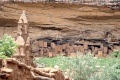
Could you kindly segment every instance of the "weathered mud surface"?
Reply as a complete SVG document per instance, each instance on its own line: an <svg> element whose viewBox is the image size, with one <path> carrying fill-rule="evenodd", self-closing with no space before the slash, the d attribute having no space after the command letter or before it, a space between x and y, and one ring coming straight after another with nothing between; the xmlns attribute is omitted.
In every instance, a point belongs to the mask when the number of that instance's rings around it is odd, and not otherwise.
<svg viewBox="0 0 120 80"><path fill-rule="evenodd" d="M30 35L32 38L41 37L53 37L58 38L71 37L91 39L105 39L107 35L106 33L110 33L111 35L110 37L116 40L120 39L119 35L120 31L120 11L114 11L104 7L97 7L85 6L70 4L40 4L42 3L36 4L22 4L18 3L20 4L6 4L3 11L0 12L0 36L1 36L5 33L15 36L15 33L12 32L15 31L17 26L17 22L21 13L22 13L22 10L26 10L26 13L31 26L30 31L31 32Z"/></svg>

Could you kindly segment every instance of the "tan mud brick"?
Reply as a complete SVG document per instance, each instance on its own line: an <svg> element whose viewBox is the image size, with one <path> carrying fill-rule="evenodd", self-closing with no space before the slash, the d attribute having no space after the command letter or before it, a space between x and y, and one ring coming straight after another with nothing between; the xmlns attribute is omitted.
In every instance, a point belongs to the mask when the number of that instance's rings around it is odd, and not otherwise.
<svg viewBox="0 0 120 80"><path fill-rule="evenodd" d="M62 48L65 49L66 45L64 44L63 43Z"/></svg>
<svg viewBox="0 0 120 80"><path fill-rule="evenodd" d="M102 48L103 50L104 47L102 43L100 46L100 48Z"/></svg>
<svg viewBox="0 0 120 80"><path fill-rule="evenodd" d="M81 51L84 56L84 50L85 50L83 46L80 46L80 53Z"/></svg>
<svg viewBox="0 0 120 80"><path fill-rule="evenodd" d="M92 52L94 52L95 48L96 47L92 46Z"/></svg>
<svg viewBox="0 0 120 80"><path fill-rule="evenodd" d="M55 43L51 43L51 47L54 48L56 47L56 44Z"/></svg>
<svg viewBox="0 0 120 80"><path fill-rule="evenodd" d="M49 58L53 57L53 53L51 52L49 52L48 55Z"/></svg>
<svg viewBox="0 0 120 80"><path fill-rule="evenodd" d="M111 54L113 53L113 50L109 49L108 48L108 53Z"/></svg>
<svg viewBox="0 0 120 80"><path fill-rule="evenodd" d="M114 49L119 50L120 52L120 46L116 45L114 45Z"/></svg>
<svg viewBox="0 0 120 80"><path fill-rule="evenodd" d="M84 45L84 49L88 49L88 44L86 42Z"/></svg>
<svg viewBox="0 0 120 80"><path fill-rule="evenodd" d="M102 49L102 52L104 47L102 43L100 46L101 51Z"/></svg>
<svg viewBox="0 0 120 80"><path fill-rule="evenodd" d="M98 47L95 47L94 52L94 54L98 54Z"/></svg>
<svg viewBox="0 0 120 80"><path fill-rule="evenodd" d="M98 57L102 57L103 56L103 52L102 51L98 51Z"/></svg>
<svg viewBox="0 0 120 80"><path fill-rule="evenodd" d="M43 48L40 48L40 53L39 53L42 57L44 52Z"/></svg>
<svg viewBox="0 0 120 80"><path fill-rule="evenodd" d="M95 51L98 51L98 47L95 47Z"/></svg>
<svg viewBox="0 0 120 80"><path fill-rule="evenodd" d="M71 54L72 52L73 54L74 50L73 46L70 46L69 48Z"/></svg>
<svg viewBox="0 0 120 80"><path fill-rule="evenodd" d="M73 45L74 51L75 53L77 50L77 45Z"/></svg>
<svg viewBox="0 0 120 80"><path fill-rule="evenodd" d="M39 47L44 47L44 41L39 41Z"/></svg>
<svg viewBox="0 0 120 80"><path fill-rule="evenodd" d="M58 50L60 53L61 49L61 47L60 44L57 48L57 52Z"/></svg>
<svg viewBox="0 0 120 80"><path fill-rule="evenodd" d="M104 50L103 48L104 53L107 53L108 51L108 47L104 47Z"/></svg>
<svg viewBox="0 0 120 80"><path fill-rule="evenodd" d="M60 47L60 54L63 53L63 49L61 44Z"/></svg>
<svg viewBox="0 0 120 80"><path fill-rule="evenodd" d="M54 50L55 54L57 54L59 50L57 49L59 48L58 44L55 48L55 52Z"/></svg>
<svg viewBox="0 0 120 80"><path fill-rule="evenodd" d="M44 47L47 47L47 42L44 42Z"/></svg>

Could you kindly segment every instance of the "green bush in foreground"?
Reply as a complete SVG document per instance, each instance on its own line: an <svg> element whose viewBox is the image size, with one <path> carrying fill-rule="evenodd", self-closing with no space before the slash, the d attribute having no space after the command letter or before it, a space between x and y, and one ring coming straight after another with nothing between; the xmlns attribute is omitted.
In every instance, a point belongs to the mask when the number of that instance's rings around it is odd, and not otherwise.
<svg viewBox="0 0 120 80"><path fill-rule="evenodd" d="M106 58L94 58L93 56L89 55L82 56L72 57L68 57L60 56L46 59L46 58L38 58L39 61L37 62L41 61L40 63L44 63L45 60L45 65L46 64L52 64L54 67L54 65L58 65L59 66L61 70L65 71L67 70L69 71L67 75L71 77L74 80L120 80L120 57L118 57L119 52L114 52L111 56L112 57ZM113 57L113 55L115 55L117 53L117 57ZM44 59L44 61L42 61L42 60ZM51 60L53 61L50 61Z"/></svg>
<svg viewBox="0 0 120 80"><path fill-rule="evenodd" d="M4 58L10 57L15 53L17 45L16 44L12 37L7 35L4 35L2 38L2 40L0 40L0 58L6 59Z"/></svg>
<svg viewBox="0 0 120 80"><path fill-rule="evenodd" d="M69 59L66 63L68 64L66 65L69 70L70 70L69 75L69 76L75 80L93 80L94 77L92 76L94 76L96 71L97 71L96 63L95 59L91 56L85 55L87 56L76 56L78 57L71 59L73 58Z"/></svg>
<svg viewBox="0 0 120 80"><path fill-rule="evenodd" d="M74 59L73 58L70 62L69 60L67 67L68 65L68 69L70 69L70 71L71 71L69 75L75 80L120 80L120 59L118 58L108 58L106 59L102 58L96 59L90 56L86 56L88 55L81 57L79 56ZM104 62L103 64L101 61L101 60Z"/></svg>

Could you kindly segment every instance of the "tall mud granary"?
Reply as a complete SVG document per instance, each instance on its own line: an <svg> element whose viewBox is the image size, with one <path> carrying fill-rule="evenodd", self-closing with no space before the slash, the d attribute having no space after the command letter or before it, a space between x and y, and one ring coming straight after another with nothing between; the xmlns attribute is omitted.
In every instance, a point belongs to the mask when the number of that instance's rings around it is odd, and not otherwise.
<svg viewBox="0 0 120 80"><path fill-rule="evenodd" d="M24 63L28 65L31 65L32 63L32 58L33 58L30 51L31 51L30 38L28 32L29 34L28 27L29 29L29 24L25 14L25 11L23 11L23 13L20 18L18 23L17 34L17 38L15 40L18 46L16 54L14 54L14 58L15 58Z"/></svg>

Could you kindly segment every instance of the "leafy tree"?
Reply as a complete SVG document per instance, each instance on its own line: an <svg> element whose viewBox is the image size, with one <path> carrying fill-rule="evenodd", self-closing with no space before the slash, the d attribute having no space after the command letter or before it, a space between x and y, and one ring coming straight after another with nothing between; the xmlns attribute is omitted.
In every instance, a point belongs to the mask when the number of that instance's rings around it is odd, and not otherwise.
<svg viewBox="0 0 120 80"><path fill-rule="evenodd" d="M15 53L16 49L17 46L12 37L7 35L6 33L2 38L2 40L0 40L0 58L3 58L10 57Z"/></svg>

